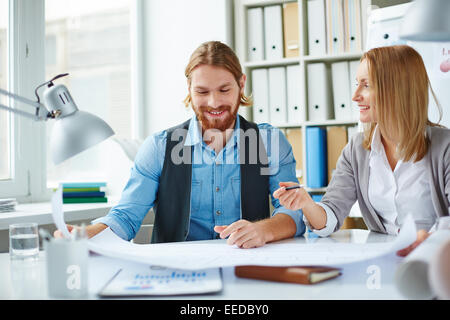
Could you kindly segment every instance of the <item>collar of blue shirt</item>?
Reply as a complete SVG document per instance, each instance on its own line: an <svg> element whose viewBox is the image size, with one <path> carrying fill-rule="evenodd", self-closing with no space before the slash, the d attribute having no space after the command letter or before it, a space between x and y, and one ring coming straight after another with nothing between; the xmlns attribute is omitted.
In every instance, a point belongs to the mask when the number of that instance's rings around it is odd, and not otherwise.
<svg viewBox="0 0 450 320"><path fill-rule="evenodd" d="M200 126L200 122L198 120L196 116L193 116L190 121L188 132L185 142L184 146L193 146L203 142L202 131ZM240 132L239 127L240 129L240 120L238 115L236 118L236 120L233 134L226 144L225 149L234 146L236 143L239 149L240 144L239 142Z"/></svg>

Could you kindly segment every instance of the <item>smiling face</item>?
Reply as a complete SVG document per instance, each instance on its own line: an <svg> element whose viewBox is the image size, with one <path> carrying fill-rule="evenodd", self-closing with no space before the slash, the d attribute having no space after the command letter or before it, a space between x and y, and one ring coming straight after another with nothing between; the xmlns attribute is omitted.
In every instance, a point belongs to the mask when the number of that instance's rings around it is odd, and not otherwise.
<svg viewBox="0 0 450 320"><path fill-rule="evenodd" d="M369 72L368 67L367 60L363 60L360 64L357 71L356 79L357 83L357 87L352 98L353 101L357 102L360 112L360 121L364 123L376 122L376 116L374 102L374 93L370 83L369 76Z"/></svg>
<svg viewBox="0 0 450 320"><path fill-rule="evenodd" d="M241 96L243 92L246 79L244 74L238 84L231 72L224 68L211 65L207 65L203 64L196 67L191 74L191 80L189 86L189 90L192 101L192 106L195 113L202 126L202 130L216 129L222 131L233 128L240 104Z"/></svg>

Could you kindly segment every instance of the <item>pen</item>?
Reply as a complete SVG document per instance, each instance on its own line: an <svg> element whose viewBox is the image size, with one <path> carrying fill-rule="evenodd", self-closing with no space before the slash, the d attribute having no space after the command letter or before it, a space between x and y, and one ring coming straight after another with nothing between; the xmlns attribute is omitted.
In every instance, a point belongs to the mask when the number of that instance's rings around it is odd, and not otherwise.
<svg viewBox="0 0 450 320"><path fill-rule="evenodd" d="M285 190L290 190L295 189L302 188L305 186L303 185L293 185L295 186L286 187Z"/></svg>

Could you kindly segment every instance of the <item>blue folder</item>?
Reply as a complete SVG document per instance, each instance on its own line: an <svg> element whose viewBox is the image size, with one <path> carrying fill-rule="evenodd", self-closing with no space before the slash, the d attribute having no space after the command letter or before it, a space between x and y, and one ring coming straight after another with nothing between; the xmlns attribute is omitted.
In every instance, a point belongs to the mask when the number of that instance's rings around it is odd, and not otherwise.
<svg viewBox="0 0 450 320"><path fill-rule="evenodd" d="M311 188L319 188L326 187L328 182L327 157L327 133L326 129L318 127L308 127L306 130L306 159L307 181L307 186Z"/></svg>
<svg viewBox="0 0 450 320"><path fill-rule="evenodd" d="M72 198L89 197L103 197L105 196L105 192L63 192L63 197L66 198Z"/></svg>

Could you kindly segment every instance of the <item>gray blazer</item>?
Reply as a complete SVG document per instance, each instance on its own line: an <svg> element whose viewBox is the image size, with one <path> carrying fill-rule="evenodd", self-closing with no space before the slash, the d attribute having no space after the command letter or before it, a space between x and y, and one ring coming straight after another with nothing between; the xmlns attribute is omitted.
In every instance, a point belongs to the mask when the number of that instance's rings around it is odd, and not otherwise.
<svg viewBox="0 0 450 320"><path fill-rule="evenodd" d="M327 205L334 213L338 221L334 231L337 231L342 225L355 201L358 201L363 218L369 230L383 233L387 232L379 217L371 205L368 198L369 166L370 151L363 148L362 144L363 140L363 132L352 137L350 141L344 149L339 159L326 193L323 197L321 202ZM427 127L427 133L431 142L430 147L427 153L429 168L430 186L434 212L437 218L441 216L449 215L450 191L450 130L445 128L431 127Z"/></svg>

